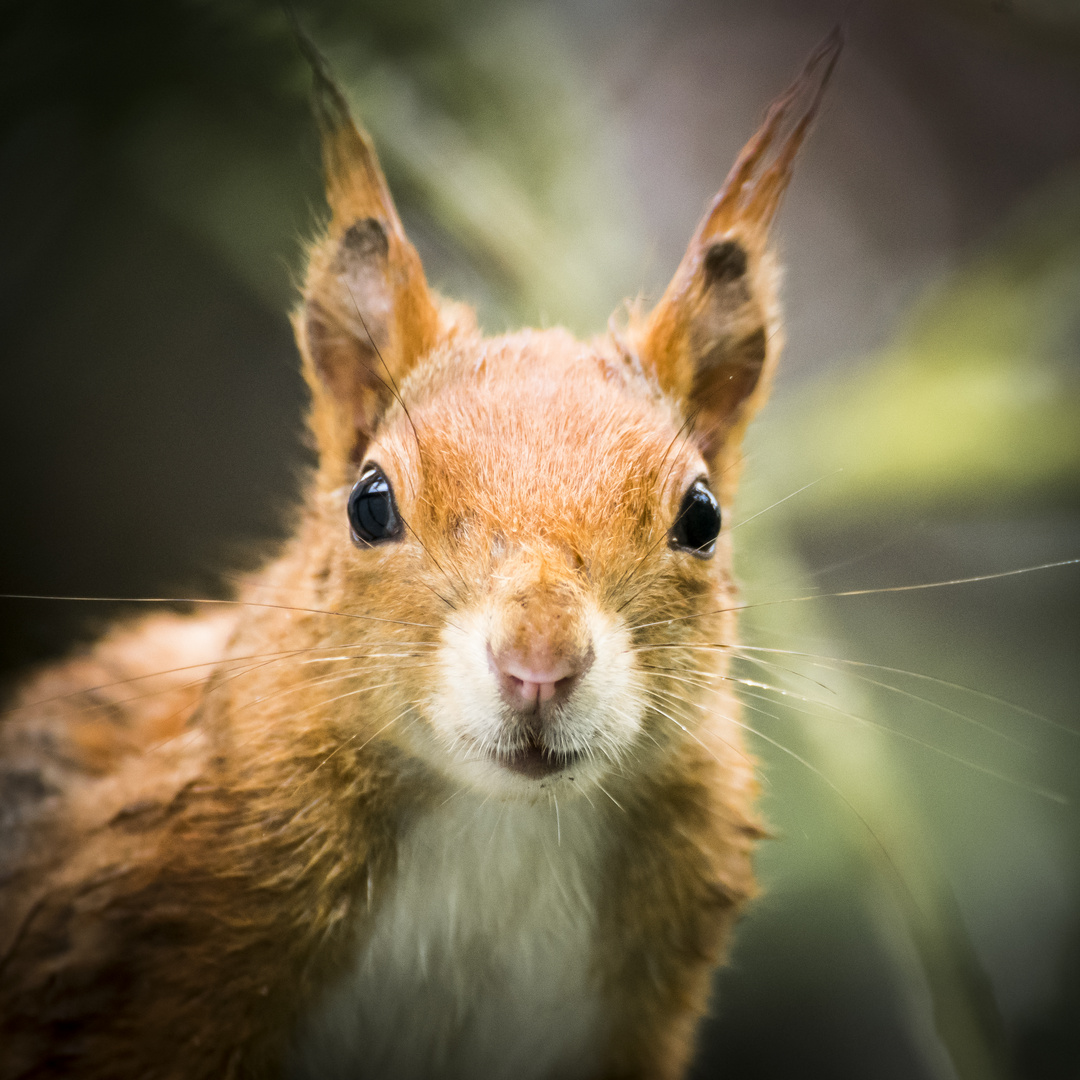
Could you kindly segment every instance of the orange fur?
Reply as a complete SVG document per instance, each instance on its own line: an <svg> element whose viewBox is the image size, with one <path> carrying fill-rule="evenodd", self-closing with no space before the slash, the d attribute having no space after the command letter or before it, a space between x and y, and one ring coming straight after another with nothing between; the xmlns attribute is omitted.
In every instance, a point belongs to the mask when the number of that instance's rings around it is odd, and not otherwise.
<svg viewBox="0 0 1080 1080"><path fill-rule="evenodd" d="M728 532L708 561L666 543L688 485L707 476L727 512L743 428L762 397L780 345L767 228L839 47L833 39L769 116L705 218L663 300L629 335L579 343L561 329L482 339L467 312L436 300L398 218L369 141L350 121L341 96L315 60L332 222L312 251L302 307L294 317L321 460L292 542L244 590L233 612L192 619L161 617L115 632L84 657L44 672L23 688L0 732L5 772L20 790L0 884L0 1077L276 1077L295 1051L297 1024L317 1012L370 942L401 867L402 838L456 796L529 806L560 798L596 832L596 864L584 867L582 908L592 921L587 991L599 1003L593 1075L624 1078L681 1076L728 931L753 888L754 780L720 649L704 679L698 644L736 640ZM525 721L503 710L483 652L573 658L584 669L564 711ZM362 463L373 460L389 478L406 531L396 541L365 548L350 542L345 505ZM570 762L541 779L511 772L524 726ZM121 689L84 689L171 671ZM461 953L459 977L470 991L469 954ZM492 896L490 919L512 918Z"/></svg>

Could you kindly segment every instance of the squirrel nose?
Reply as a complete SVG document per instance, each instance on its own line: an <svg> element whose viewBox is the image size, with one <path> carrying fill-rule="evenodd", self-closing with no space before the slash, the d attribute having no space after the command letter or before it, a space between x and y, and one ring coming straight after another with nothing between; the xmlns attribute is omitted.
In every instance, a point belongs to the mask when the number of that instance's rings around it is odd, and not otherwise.
<svg viewBox="0 0 1080 1080"><path fill-rule="evenodd" d="M593 662L592 650L571 655L553 656L550 649L533 647L526 652L518 649L509 649L496 653L489 648L489 661L498 683L501 695L508 705L519 711L538 711L543 705L561 703L567 699Z"/></svg>

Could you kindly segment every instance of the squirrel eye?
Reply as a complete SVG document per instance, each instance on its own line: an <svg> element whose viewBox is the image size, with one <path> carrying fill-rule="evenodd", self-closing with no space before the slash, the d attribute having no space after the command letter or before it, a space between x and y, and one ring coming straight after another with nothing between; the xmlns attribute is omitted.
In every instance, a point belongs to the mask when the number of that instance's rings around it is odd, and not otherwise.
<svg viewBox="0 0 1080 1080"><path fill-rule="evenodd" d="M348 502L348 516L354 542L370 545L399 538L403 531L403 524L398 512L390 482L378 466L373 464L367 467L350 494Z"/></svg>
<svg viewBox="0 0 1080 1080"><path fill-rule="evenodd" d="M669 543L672 548L686 551L700 558L708 558L712 556L721 526L721 514L716 498L701 479L692 485L683 498L678 515L669 533Z"/></svg>

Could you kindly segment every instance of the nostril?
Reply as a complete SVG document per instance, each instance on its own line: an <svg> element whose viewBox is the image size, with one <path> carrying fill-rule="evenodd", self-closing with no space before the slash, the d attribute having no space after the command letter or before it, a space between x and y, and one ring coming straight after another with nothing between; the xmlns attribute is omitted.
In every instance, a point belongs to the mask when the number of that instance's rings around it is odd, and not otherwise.
<svg viewBox="0 0 1080 1080"><path fill-rule="evenodd" d="M534 709L549 702L566 700L592 663L593 657L591 648L585 653L555 658L534 654L526 656L512 649L496 653L488 646L489 663L505 700L515 708Z"/></svg>

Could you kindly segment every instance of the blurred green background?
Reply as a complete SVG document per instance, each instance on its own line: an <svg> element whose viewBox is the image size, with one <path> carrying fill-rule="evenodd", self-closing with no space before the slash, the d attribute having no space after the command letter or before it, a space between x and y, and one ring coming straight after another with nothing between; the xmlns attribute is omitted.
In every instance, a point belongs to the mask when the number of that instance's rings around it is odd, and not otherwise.
<svg viewBox="0 0 1080 1080"><path fill-rule="evenodd" d="M743 923L694 1067L696 1077L1080 1078L1080 871L1079 570L1067 567L936 589L833 595L997 573L1080 556L1080 9L1070 0L869 0L849 12L849 47L778 224L789 342L773 402L753 428L735 528L747 610L739 669L773 838L758 858L765 892ZM279 7L246 0L4 4L0 46L0 313L5 354L0 409L0 591L104 596L214 594L278 534L307 453L300 444L303 395L287 321L303 246L324 213L306 73ZM822 0L555 0L515 3L493 0L311 0L295 10L328 55L373 134L407 226L437 287L476 304L486 330L556 322L588 334L626 297L660 295L705 204L768 105L847 6ZM118 609L7 601L0 636L7 670L57 653Z"/></svg>

